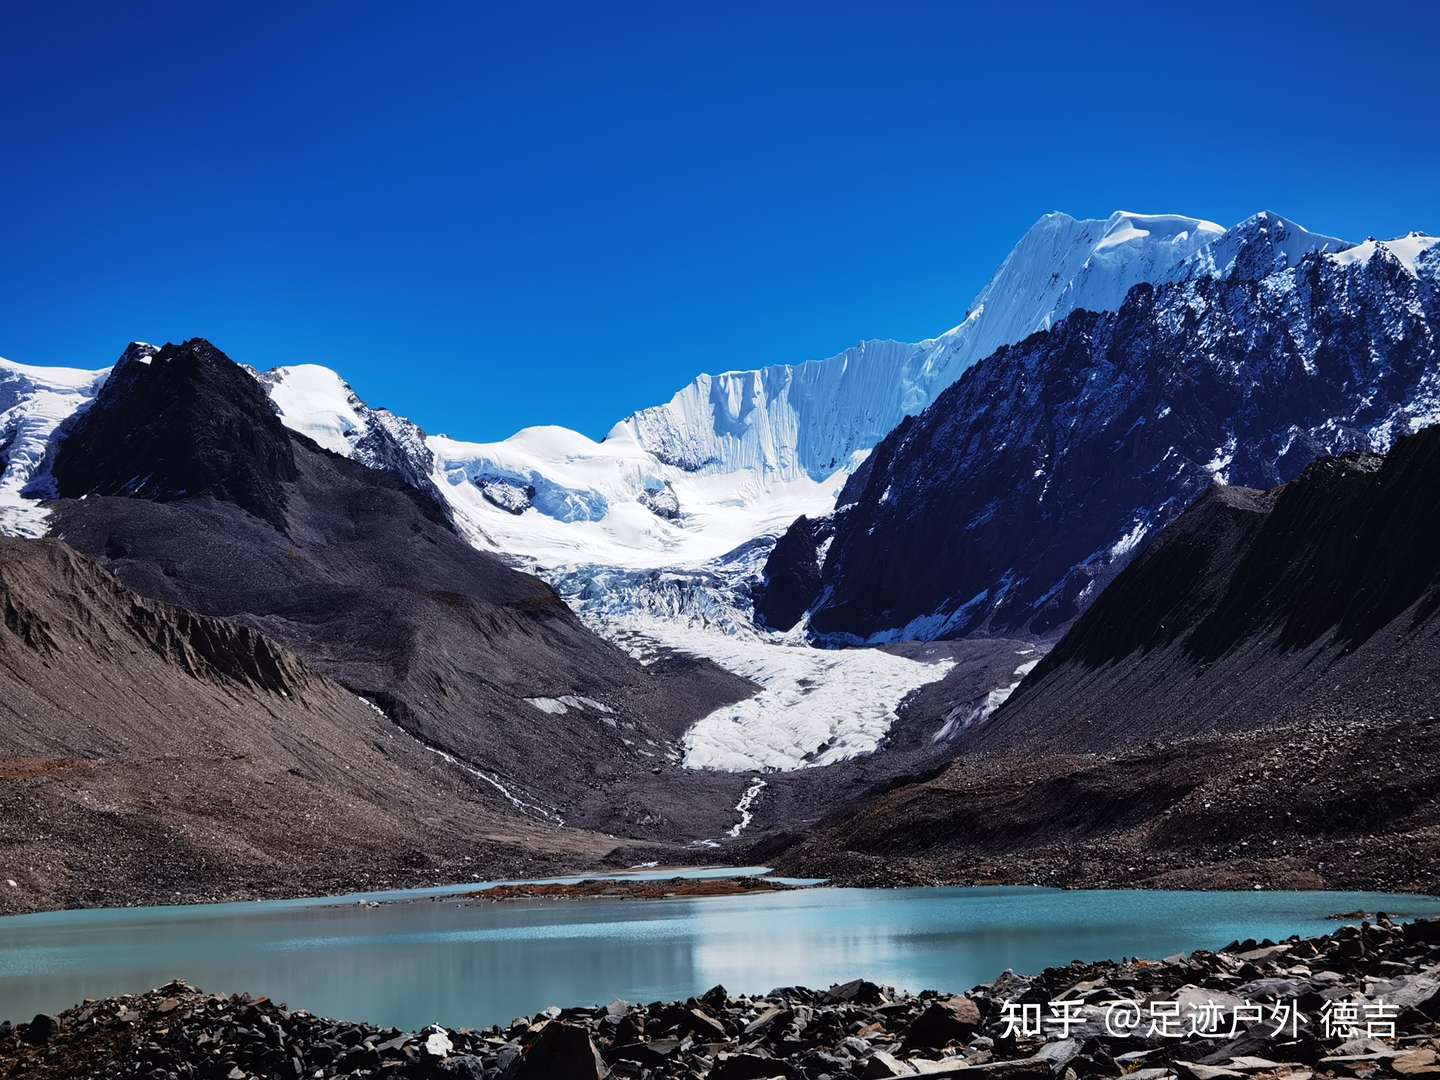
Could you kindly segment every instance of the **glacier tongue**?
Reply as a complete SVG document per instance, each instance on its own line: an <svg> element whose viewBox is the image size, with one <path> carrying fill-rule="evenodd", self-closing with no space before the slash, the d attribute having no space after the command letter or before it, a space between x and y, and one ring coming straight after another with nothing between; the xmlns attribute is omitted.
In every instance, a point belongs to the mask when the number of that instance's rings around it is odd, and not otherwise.
<svg viewBox="0 0 1440 1080"><path fill-rule="evenodd" d="M901 701L913 690L943 677L954 664L948 660L925 661L906 658L875 649L831 650L700 632L673 622L633 619L634 629L677 649L696 653L762 685L757 695L707 714L685 733L685 766L733 771L795 769L834 763L874 751L889 731Z"/></svg>
<svg viewBox="0 0 1440 1080"><path fill-rule="evenodd" d="M692 725L685 735L683 763L688 767L736 771L790 770L833 763L874 751L889 731L900 703L910 692L945 675L954 664L949 659L915 660L874 649L829 650L811 647L797 634L781 635L757 629L751 616L749 591L772 543L762 538L704 567L681 570L620 570L602 567L573 567L558 573L541 571L590 627L647 663L666 650L699 655L759 684L760 692L745 700L717 709Z"/></svg>

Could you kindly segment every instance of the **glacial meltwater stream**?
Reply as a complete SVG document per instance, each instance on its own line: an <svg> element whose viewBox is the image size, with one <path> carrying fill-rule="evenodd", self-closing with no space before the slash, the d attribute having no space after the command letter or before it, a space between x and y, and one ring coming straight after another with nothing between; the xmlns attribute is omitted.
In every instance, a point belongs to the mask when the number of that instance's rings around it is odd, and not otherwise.
<svg viewBox="0 0 1440 1080"><path fill-rule="evenodd" d="M248 991L324 1015L413 1029L435 1021L453 1027L501 1024L549 1006L682 999L721 982L733 992L763 992L780 985L824 986L858 976L915 990L931 987L960 991L1010 968L1027 973L1074 959L1154 956L1221 946L1234 939L1325 933L1337 927L1331 913L1384 910L1396 916L1440 914L1440 898L1362 893L1061 891L1025 887L878 889L822 888L693 899L464 902L430 897L474 890L475 886L372 895L369 899L412 900L364 907L355 898L78 911L0 918L0 1018L25 1019L94 997L142 991L179 977L212 992Z"/></svg>

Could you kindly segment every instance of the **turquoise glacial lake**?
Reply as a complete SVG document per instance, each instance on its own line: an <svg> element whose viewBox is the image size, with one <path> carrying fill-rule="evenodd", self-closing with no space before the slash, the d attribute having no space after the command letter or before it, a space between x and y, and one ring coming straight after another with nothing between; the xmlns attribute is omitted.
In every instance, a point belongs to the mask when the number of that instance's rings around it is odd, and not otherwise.
<svg viewBox="0 0 1440 1080"><path fill-rule="evenodd" d="M668 900L456 902L442 898L478 888L474 885L368 895L363 899L401 901L362 906L360 897L58 912L0 918L0 1018L16 1020L69 1007L84 998L143 991L180 977L210 992L251 992L323 1015L412 1029L434 1022L453 1027L499 1024L549 1007L686 998L721 982L733 992L758 993L783 985L823 986L858 977L906 988L962 991L1009 968L1027 973L1072 960L1168 955L1243 939L1324 933L1338 926L1331 913L1384 910L1396 916L1440 914L1440 898L1351 892L1261 892L1062 891L1027 887L868 889L822 887L795 892Z"/></svg>

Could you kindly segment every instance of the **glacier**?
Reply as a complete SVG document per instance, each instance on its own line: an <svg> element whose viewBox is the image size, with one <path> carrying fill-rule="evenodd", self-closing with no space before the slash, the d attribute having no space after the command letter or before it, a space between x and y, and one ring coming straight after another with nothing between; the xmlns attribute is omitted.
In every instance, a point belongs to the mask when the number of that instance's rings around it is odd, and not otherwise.
<svg viewBox="0 0 1440 1080"><path fill-rule="evenodd" d="M1080 310L1115 311L1134 285L1225 274L1250 251L1243 241L1259 224L1272 233L1267 256L1291 261L1316 248L1338 259L1365 260L1386 249L1412 268L1435 241L1420 236L1356 245L1311 233L1277 215L1261 213L1231 231L1199 217L1119 211L1099 220L1048 212L1029 229L952 328L923 342L864 341L830 358L699 375L666 402L624 417L599 441L559 426L530 427L500 441L476 442L425 432L405 417L366 405L335 370L303 363L256 373L286 425L332 451L398 474L444 501L461 533L474 545L503 553L545 578L599 631L638 652L680 649L709 657L761 684L760 695L701 720L686 737L687 765L759 771L823 763L876 748L905 694L945 674L947 663L909 660L876 650L824 651L804 643L803 634L777 635L755 627L750 594L774 540L798 515L828 515L845 483L877 443L906 417L920 412L976 362ZM92 397L107 372L5 365L0 378L0 531L42 534L45 513L33 496L57 429Z"/></svg>
<svg viewBox="0 0 1440 1080"><path fill-rule="evenodd" d="M1220 225L1195 217L1118 212L1104 219L1078 219L1059 212L1046 214L1028 231L972 303L961 323L935 338L913 343L868 340L827 359L698 376L663 405L642 409L617 423L600 442L560 427L529 427L502 441L478 444L436 434L425 441L434 458L434 480L471 541L533 560L535 566L699 567L757 537L776 537L796 516L828 514L848 475L863 463L870 449L905 417L921 410L976 362L1000 347L1047 328L1074 309L1113 310L1136 283L1161 281L1227 233ZM330 412L346 413L341 402L315 410L317 438L333 431ZM304 431L300 409L286 420Z"/></svg>
<svg viewBox="0 0 1440 1080"><path fill-rule="evenodd" d="M48 453L57 429L92 400L108 375L110 368L93 370L24 365L0 358L0 533L29 537L44 536L48 515L39 498L49 493L45 483Z"/></svg>

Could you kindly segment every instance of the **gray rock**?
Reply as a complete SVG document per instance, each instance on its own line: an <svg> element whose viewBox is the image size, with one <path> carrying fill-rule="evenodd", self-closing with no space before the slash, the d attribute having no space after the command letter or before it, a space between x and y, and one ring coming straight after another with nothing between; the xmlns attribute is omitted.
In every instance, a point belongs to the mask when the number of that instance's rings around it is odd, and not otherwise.
<svg viewBox="0 0 1440 1080"><path fill-rule="evenodd" d="M1081 1052L1081 1045L1078 1040L1070 1038L1048 1042L1032 1056L1032 1060L1046 1062L1054 1073L1061 1073Z"/></svg>
<svg viewBox="0 0 1440 1080"><path fill-rule="evenodd" d="M482 1059L473 1055L456 1055L448 1058L437 1066L437 1075L448 1080L485 1080L486 1075Z"/></svg>
<svg viewBox="0 0 1440 1080"><path fill-rule="evenodd" d="M911 1066L900 1061L887 1051L880 1050L873 1053L866 1061L860 1073L862 1080L889 1080L893 1078L913 1075L915 1071Z"/></svg>

